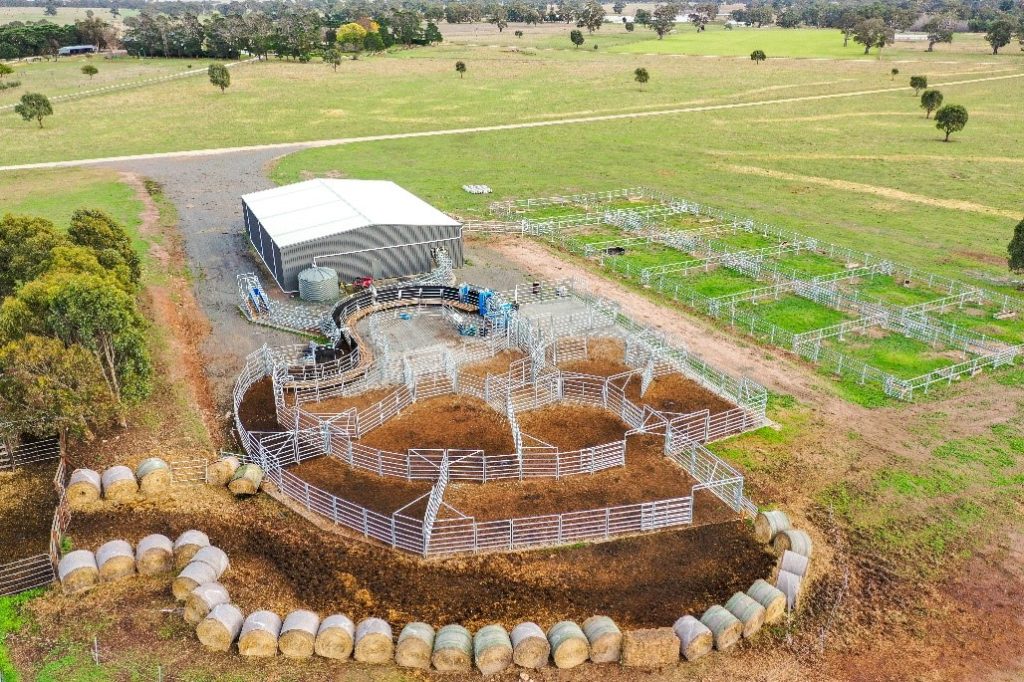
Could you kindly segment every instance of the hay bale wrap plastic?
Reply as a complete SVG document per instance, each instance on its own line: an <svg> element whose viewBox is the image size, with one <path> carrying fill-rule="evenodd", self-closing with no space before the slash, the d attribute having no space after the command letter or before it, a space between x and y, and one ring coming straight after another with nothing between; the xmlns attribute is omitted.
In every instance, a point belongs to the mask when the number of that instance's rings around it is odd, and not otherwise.
<svg viewBox="0 0 1024 682"><path fill-rule="evenodd" d="M475 633L473 643L475 663L480 672L485 676L489 676L505 670L511 665L513 656L513 647L508 633L501 624L491 624L482 628Z"/></svg>
<svg viewBox="0 0 1024 682"><path fill-rule="evenodd" d="M441 628L435 636L432 657L432 663L439 672L467 672L471 670L473 650L472 637L468 630L460 625L450 624Z"/></svg>
<svg viewBox="0 0 1024 682"><path fill-rule="evenodd" d="M210 545L200 548L194 555L191 562L202 562L207 564L213 568L218 580L229 567L229 561L225 552L216 546Z"/></svg>
<svg viewBox="0 0 1024 682"><path fill-rule="evenodd" d="M786 599L786 608L790 611L794 611L799 608L800 599L800 595L802 587L802 578L787 571L780 571L776 579L776 588L783 593Z"/></svg>
<svg viewBox="0 0 1024 682"><path fill-rule="evenodd" d="M280 653L289 658L307 658L313 656L316 636L320 623L320 619L317 613L307 610L296 610L288 613L283 622L278 643Z"/></svg>
<svg viewBox="0 0 1024 682"><path fill-rule="evenodd" d="M152 496L166 493L170 489L172 482L172 472L167 462L159 457L151 457L144 460L136 467L135 474L140 490L144 495Z"/></svg>
<svg viewBox="0 0 1024 682"><path fill-rule="evenodd" d="M660 668L677 663L679 659L679 642L672 628L665 627L645 629L630 630L623 634L621 664L625 667L648 669Z"/></svg>
<svg viewBox="0 0 1024 682"><path fill-rule="evenodd" d="M810 560L805 556L789 550L785 550L777 563L775 574L777 577L778 572L787 571L796 575L802 578L806 578L809 570Z"/></svg>
<svg viewBox="0 0 1024 682"><path fill-rule="evenodd" d="M225 652L229 651L232 644L239 635L243 624L244 618L240 609L232 604L226 603L215 606L197 626L196 630L198 638L203 645L213 650Z"/></svg>
<svg viewBox="0 0 1024 682"><path fill-rule="evenodd" d="M229 455L219 458L208 466L208 481L211 485L226 486L231 480L235 472L241 464L237 456Z"/></svg>
<svg viewBox="0 0 1024 682"><path fill-rule="evenodd" d="M743 624L725 608L719 605L713 605L703 614L699 621L712 632L715 649L722 651L727 649L734 645L741 639L743 631Z"/></svg>
<svg viewBox="0 0 1024 682"><path fill-rule="evenodd" d="M214 582L199 585L189 594L185 601L184 618L189 624L196 625L203 620L212 608L222 603L230 603L230 598L225 588L219 583Z"/></svg>
<svg viewBox="0 0 1024 682"><path fill-rule="evenodd" d="M754 636L761 628L764 622L765 608L759 603L743 592L735 592L724 605L725 609L737 618L743 625L743 637L748 639Z"/></svg>
<svg viewBox="0 0 1024 682"><path fill-rule="evenodd" d="M572 668L586 661L589 656L589 642L580 627L574 621L560 621L548 629L547 636L555 665L559 668Z"/></svg>
<svg viewBox="0 0 1024 682"><path fill-rule="evenodd" d="M65 592L74 593L89 589L99 581L99 573L95 555L89 550L75 550L62 557L58 565L58 576Z"/></svg>
<svg viewBox="0 0 1024 682"><path fill-rule="evenodd" d="M247 616L242 626L238 642L239 653L244 656L255 657L272 657L277 655L278 649L278 640L282 624L280 616L270 610L258 610Z"/></svg>
<svg viewBox="0 0 1024 682"><path fill-rule="evenodd" d="M356 661L371 664L383 664L392 661L394 646L392 628L387 622L379 618L367 618L360 622L356 628L354 644L354 657Z"/></svg>
<svg viewBox="0 0 1024 682"><path fill-rule="evenodd" d="M102 485L102 480L99 473L90 469L76 469L71 474L66 491L67 499L72 508L79 508L98 501L101 497Z"/></svg>
<svg viewBox="0 0 1024 682"><path fill-rule="evenodd" d="M618 662L621 654L622 638L622 633L616 624L608 616L592 616L583 622L582 629L588 639L590 648L590 660L595 663Z"/></svg>
<svg viewBox="0 0 1024 682"><path fill-rule="evenodd" d="M215 571L210 565L203 562L192 562L185 567L172 582L172 595L179 601L185 601L194 589L200 585L208 583L216 582L217 578Z"/></svg>
<svg viewBox="0 0 1024 682"><path fill-rule="evenodd" d="M689 614L678 619L673 626L673 631L680 642L679 652L687 661L694 661L711 652L713 645L713 634L702 622Z"/></svg>
<svg viewBox="0 0 1024 682"><path fill-rule="evenodd" d="M786 608L786 597L781 591L764 580L760 579L753 583L747 591L747 595L762 605L765 609L765 615L764 619L766 624L773 624L778 622L784 615Z"/></svg>
<svg viewBox="0 0 1024 682"><path fill-rule="evenodd" d="M327 658L341 660L349 658L353 650L355 635L355 627L351 619L342 614L334 614L323 619L318 629L314 648L316 655Z"/></svg>
<svg viewBox="0 0 1024 682"><path fill-rule="evenodd" d="M755 538L760 542L767 544L771 543L779 532L790 529L792 526L788 517L783 511L762 511L756 516L754 524L754 530Z"/></svg>
<svg viewBox="0 0 1024 682"><path fill-rule="evenodd" d="M138 491L138 485L132 470L126 466L119 465L110 467L104 471L101 477L104 498L113 501L125 501L133 499Z"/></svg>
<svg viewBox="0 0 1024 682"><path fill-rule="evenodd" d="M536 623L527 621L519 624L511 631L510 636L513 647L513 662L520 667L537 669L546 666L550 656L550 645L544 632Z"/></svg>
<svg viewBox="0 0 1024 682"><path fill-rule="evenodd" d="M169 538L161 534L150 534L138 542L136 549L136 564L138 572L142 575L150 576L163 574L171 571L173 567L173 544Z"/></svg>
<svg viewBox="0 0 1024 682"><path fill-rule="evenodd" d="M421 669L426 670L430 668L435 634L433 626L422 622L411 622L404 626L399 635L395 651L395 663L402 667Z"/></svg>
<svg viewBox="0 0 1024 682"><path fill-rule="evenodd" d="M264 477L264 472L258 465L252 464L245 464L238 467L232 476L228 484L228 488L231 493L237 496L248 496L255 495L259 490Z"/></svg>
<svg viewBox="0 0 1024 682"><path fill-rule="evenodd" d="M793 529L782 531L776 536L773 542L773 546L777 555L781 557L787 550L804 556L810 559L812 554L813 544L810 537L805 531Z"/></svg>
<svg viewBox="0 0 1024 682"><path fill-rule="evenodd" d="M175 541L173 545L173 550L176 569L183 569L193 558L196 552L201 548L211 545L208 536L202 531L191 529L183 532Z"/></svg>
<svg viewBox="0 0 1024 682"><path fill-rule="evenodd" d="M131 546L127 541L118 539L109 541L98 548L95 554L95 558L100 578L104 583L135 575L135 562L134 553Z"/></svg>

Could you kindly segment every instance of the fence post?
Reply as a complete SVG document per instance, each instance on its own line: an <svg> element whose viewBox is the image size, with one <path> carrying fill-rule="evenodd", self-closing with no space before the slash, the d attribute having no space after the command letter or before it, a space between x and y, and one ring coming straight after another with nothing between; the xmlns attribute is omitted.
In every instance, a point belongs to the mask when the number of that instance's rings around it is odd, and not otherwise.
<svg viewBox="0 0 1024 682"><path fill-rule="evenodd" d="M368 513L366 508L362 506L361 510L363 527L363 532L365 537L369 537L368 530Z"/></svg>
<svg viewBox="0 0 1024 682"><path fill-rule="evenodd" d="M604 536L606 540L610 537L610 508L606 507L605 510L605 529Z"/></svg>

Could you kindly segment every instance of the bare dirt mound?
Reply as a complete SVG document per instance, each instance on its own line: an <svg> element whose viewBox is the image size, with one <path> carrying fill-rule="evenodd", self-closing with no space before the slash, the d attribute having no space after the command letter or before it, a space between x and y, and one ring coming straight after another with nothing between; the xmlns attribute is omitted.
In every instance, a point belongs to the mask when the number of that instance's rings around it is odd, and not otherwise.
<svg viewBox="0 0 1024 682"><path fill-rule="evenodd" d="M364 436L360 441L365 445L404 454L409 448L432 449L481 449L488 453L505 454L512 452L514 448L511 431L504 417L496 412L483 401L463 395L447 395L418 401L401 412L399 416L393 418Z"/></svg>

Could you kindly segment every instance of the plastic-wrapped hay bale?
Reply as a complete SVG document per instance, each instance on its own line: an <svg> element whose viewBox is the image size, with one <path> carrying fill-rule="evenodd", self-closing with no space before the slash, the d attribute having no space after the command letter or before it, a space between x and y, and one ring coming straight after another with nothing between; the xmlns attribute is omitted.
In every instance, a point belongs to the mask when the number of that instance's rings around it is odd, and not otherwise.
<svg viewBox="0 0 1024 682"><path fill-rule="evenodd" d="M760 630L764 622L765 608L758 602L742 592L736 592L725 604L725 609L737 618L743 625L743 637L749 639Z"/></svg>
<svg viewBox="0 0 1024 682"><path fill-rule="evenodd" d="M203 620L210 610L217 605L230 602L229 596L225 588L219 583L214 582L202 584L195 588L185 600L184 618L190 625L196 625Z"/></svg>
<svg viewBox="0 0 1024 682"><path fill-rule="evenodd" d="M217 578L215 571L211 566L203 562L192 562L182 570L172 583L172 593L177 601L185 601L194 589L200 585L208 583L216 582Z"/></svg>
<svg viewBox="0 0 1024 682"><path fill-rule="evenodd" d="M196 630L198 638L202 644L208 648L218 651L226 652L230 650L232 644L239 635L242 627L244 618L240 609L233 604L225 603L215 606L197 626Z"/></svg>
<svg viewBox="0 0 1024 682"><path fill-rule="evenodd" d="M672 628L664 627L626 631L622 639L622 647L621 664L626 667L654 669L677 663L679 659L679 641L676 637Z"/></svg>
<svg viewBox="0 0 1024 682"><path fill-rule="evenodd" d="M702 622L689 614L678 619L673 626L673 630L680 643L679 652L687 661L693 661L709 653L713 647L713 634Z"/></svg>
<svg viewBox="0 0 1024 682"><path fill-rule="evenodd" d="M132 471L129 467L120 465L108 468L103 473L101 478L104 498L108 500L119 501L133 500L138 490L138 484Z"/></svg>
<svg viewBox="0 0 1024 682"><path fill-rule="evenodd" d="M135 574L135 564L134 553L130 544L123 540L112 540L99 547L95 554L96 564L98 568L100 579L104 582L111 582L122 578L131 576Z"/></svg>
<svg viewBox="0 0 1024 682"><path fill-rule="evenodd" d="M786 549L782 555L776 567L776 574L781 571L787 571L800 577L805 578L809 569L810 560L805 556Z"/></svg>
<svg viewBox="0 0 1024 682"><path fill-rule="evenodd" d="M595 663L618 662L621 654L622 638L622 633L615 623L608 616L592 616L583 622L582 629L588 639L590 648L590 660Z"/></svg>
<svg viewBox="0 0 1024 682"><path fill-rule="evenodd" d="M173 545L173 550L176 569L183 569L193 558L197 551L202 548L211 545L207 535L200 530L185 530L175 541Z"/></svg>
<svg viewBox="0 0 1024 682"><path fill-rule="evenodd" d="M764 580L758 578L747 591L747 595L762 605L765 609L765 615L764 620L766 624L773 624L779 621L785 613L786 605L785 595L779 590Z"/></svg>
<svg viewBox="0 0 1024 682"><path fill-rule="evenodd" d="M505 670L511 665L513 656L513 647L508 633L501 624L490 624L477 631L473 639L474 659L477 667L484 676L489 676Z"/></svg>
<svg viewBox="0 0 1024 682"><path fill-rule="evenodd" d="M208 483L222 487L227 485L240 465L240 461L237 456L229 455L220 458L208 466Z"/></svg>
<svg viewBox="0 0 1024 682"><path fill-rule="evenodd" d="M472 637L468 630L460 625L451 624L443 627L438 631L434 641L434 649L432 655L432 663L439 672L467 672L471 670L472 664Z"/></svg>
<svg viewBox="0 0 1024 682"><path fill-rule="evenodd" d="M793 529L782 531L775 537L773 544L774 549L777 555L782 556L786 550L811 558L812 550L812 542L810 536L804 531Z"/></svg>
<svg viewBox="0 0 1024 682"><path fill-rule="evenodd" d="M324 619L318 629L314 648L316 655L327 658L343 660L349 658L353 650L355 635L355 627L352 621L346 616L342 614L334 614Z"/></svg>
<svg viewBox="0 0 1024 682"><path fill-rule="evenodd" d="M510 633L510 638L513 645L513 662L520 667L536 669L546 666L550 656L550 645L544 632L535 622L524 622L517 625Z"/></svg>
<svg viewBox="0 0 1024 682"><path fill-rule="evenodd" d="M316 613L306 610L295 610L287 615L281 628L278 644L281 653L288 658L307 658L313 656L315 640L320 621L319 617Z"/></svg>
<svg viewBox="0 0 1024 682"><path fill-rule="evenodd" d="M136 550L136 565L140 575L151 576L171 572L173 565L173 544L169 538L161 534L152 534L139 541Z"/></svg>
<svg viewBox="0 0 1024 682"><path fill-rule="evenodd" d="M421 622L412 622L405 625L399 635L395 651L395 663L402 667L422 669L426 670L430 668L435 633L431 625Z"/></svg>
<svg viewBox="0 0 1024 682"><path fill-rule="evenodd" d="M383 664L392 661L394 646L392 628L387 622L379 618L367 618L359 623L355 631L354 657L356 661L371 664Z"/></svg>
<svg viewBox="0 0 1024 682"><path fill-rule="evenodd" d="M209 545L201 548L193 555L192 562L202 562L211 566L214 570L218 580L229 567L229 561L225 552L216 546Z"/></svg>
<svg viewBox="0 0 1024 682"><path fill-rule="evenodd" d="M786 599L786 608L790 611L795 611L799 606L799 600L802 584L802 579L798 576L787 571L780 571L776 580L776 588L783 593Z"/></svg>
<svg viewBox="0 0 1024 682"><path fill-rule="evenodd" d="M700 620L712 633L715 648L720 651L725 650L736 644L742 636L743 630L743 624L727 610L719 605L713 605L703 614Z"/></svg>
<svg viewBox="0 0 1024 682"><path fill-rule="evenodd" d="M771 543L779 532L790 529L791 525L789 518L783 511L762 511L756 516L754 524L754 530L755 538L760 542L767 544Z"/></svg>
<svg viewBox="0 0 1024 682"><path fill-rule="evenodd" d="M546 634L551 648L552 656L556 667L564 669L574 667L581 664L589 658L589 642L580 627L574 621L561 621L552 626Z"/></svg>
<svg viewBox="0 0 1024 682"><path fill-rule="evenodd" d="M259 610L246 617L241 630L238 642L239 653L244 656L255 657L271 657L276 656L278 649L278 640L282 624L281 618L274 612L267 610Z"/></svg>
<svg viewBox="0 0 1024 682"><path fill-rule="evenodd" d="M65 592L74 593L86 590L97 584L99 577L98 568L94 554L87 550L75 550L65 555L58 564L58 576Z"/></svg>
<svg viewBox="0 0 1024 682"><path fill-rule="evenodd" d="M67 499L72 508L79 508L99 500L101 495L102 481L99 473L90 469L77 469L71 474L66 491Z"/></svg>
<svg viewBox="0 0 1024 682"><path fill-rule="evenodd" d="M158 457L152 457L144 460L137 466L135 474L139 483L140 491L147 496L152 496L164 494L171 488L172 476L170 468L166 461Z"/></svg>
<svg viewBox="0 0 1024 682"><path fill-rule="evenodd" d="M263 470L257 465L253 464L245 464L237 468L228 484L229 491L236 496L249 496L254 495L258 492L263 480L264 474Z"/></svg>

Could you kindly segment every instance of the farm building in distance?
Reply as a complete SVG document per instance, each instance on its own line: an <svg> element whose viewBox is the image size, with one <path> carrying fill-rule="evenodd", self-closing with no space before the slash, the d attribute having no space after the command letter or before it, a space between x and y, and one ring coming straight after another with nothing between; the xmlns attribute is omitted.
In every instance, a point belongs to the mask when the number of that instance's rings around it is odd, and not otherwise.
<svg viewBox="0 0 1024 682"><path fill-rule="evenodd" d="M298 273L313 265L334 268L343 282L369 276L378 279L411 276L429 271L433 266L433 252L438 246L446 249L455 268L463 265L462 224L390 181L327 179L314 179L242 196L244 221L250 240L281 289L289 293L298 290Z"/></svg>

